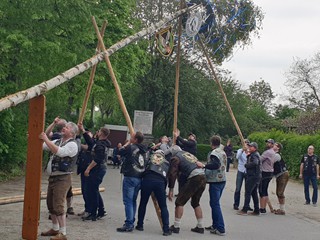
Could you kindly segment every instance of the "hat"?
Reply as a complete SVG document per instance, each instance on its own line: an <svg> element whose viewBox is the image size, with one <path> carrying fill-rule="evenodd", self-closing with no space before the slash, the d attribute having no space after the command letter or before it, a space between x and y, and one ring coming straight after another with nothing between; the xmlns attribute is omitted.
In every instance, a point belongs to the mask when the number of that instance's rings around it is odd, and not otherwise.
<svg viewBox="0 0 320 240"><path fill-rule="evenodd" d="M173 157L174 156L180 151L182 151L182 150L178 145L175 145L169 148L169 149Z"/></svg>
<svg viewBox="0 0 320 240"><path fill-rule="evenodd" d="M159 149L160 150L156 150L155 153L160 154L163 156L165 156L165 155L164 151Z"/></svg>
<svg viewBox="0 0 320 240"><path fill-rule="evenodd" d="M247 145L248 144L250 143L249 139L244 139L244 141Z"/></svg>
<svg viewBox="0 0 320 240"><path fill-rule="evenodd" d="M195 139L196 137L197 136L193 133L191 132L187 135L190 136L190 135L193 136Z"/></svg>
<svg viewBox="0 0 320 240"><path fill-rule="evenodd" d="M264 142L274 144L276 142L272 139L269 139Z"/></svg>
<svg viewBox="0 0 320 240"><path fill-rule="evenodd" d="M275 144L279 149L279 153L281 151L283 147L281 143L277 142Z"/></svg>
<svg viewBox="0 0 320 240"><path fill-rule="evenodd" d="M257 148L255 149L258 149L258 144L256 142L252 142L247 145L250 146Z"/></svg>

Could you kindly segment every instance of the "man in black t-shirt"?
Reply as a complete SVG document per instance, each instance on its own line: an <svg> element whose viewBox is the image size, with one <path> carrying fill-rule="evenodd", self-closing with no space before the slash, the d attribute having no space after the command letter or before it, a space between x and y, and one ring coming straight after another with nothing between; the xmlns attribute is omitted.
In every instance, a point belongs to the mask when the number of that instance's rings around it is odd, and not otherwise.
<svg viewBox="0 0 320 240"><path fill-rule="evenodd" d="M303 156L301 160L300 170L300 174L299 177L304 179L304 185L305 201L306 199L305 205L310 205L309 184L311 181L313 189L312 202L313 206L315 207L317 206L318 192L317 179L319 179L320 178L319 173L319 160L318 156L314 154L314 147L315 146L311 145L308 148L308 153Z"/></svg>

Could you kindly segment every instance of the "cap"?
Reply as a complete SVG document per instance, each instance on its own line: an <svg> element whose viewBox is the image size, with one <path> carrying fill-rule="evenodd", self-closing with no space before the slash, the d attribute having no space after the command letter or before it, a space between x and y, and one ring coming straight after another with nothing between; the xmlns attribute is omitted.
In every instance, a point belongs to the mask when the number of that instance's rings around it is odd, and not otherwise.
<svg viewBox="0 0 320 240"><path fill-rule="evenodd" d="M169 148L171 153L172 153L172 156L175 156L179 151L183 151L182 150L178 145L175 145Z"/></svg>
<svg viewBox="0 0 320 240"><path fill-rule="evenodd" d="M160 154L163 156L165 156L165 154L163 150L156 150L155 153Z"/></svg>
<svg viewBox="0 0 320 240"><path fill-rule="evenodd" d="M255 149L258 149L258 144L256 142L252 142L247 145L250 146L257 148Z"/></svg>
<svg viewBox="0 0 320 240"><path fill-rule="evenodd" d="M275 144L279 149L279 153L281 151L283 147L281 143L277 142Z"/></svg>
<svg viewBox="0 0 320 240"><path fill-rule="evenodd" d="M276 142L272 139L269 139L264 142L274 144Z"/></svg>
<svg viewBox="0 0 320 240"><path fill-rule="evenodd" d="M190 136L190 135L193 136L195 139L196 137L197 136L193 133L191 132L187 135Z"/></svg>
<svg viewBox="0 0 320 240"><path fill-rule="evenodd" d="M248 144L250 143L249 139L244 139L244 141L247 145Z"/></svg>

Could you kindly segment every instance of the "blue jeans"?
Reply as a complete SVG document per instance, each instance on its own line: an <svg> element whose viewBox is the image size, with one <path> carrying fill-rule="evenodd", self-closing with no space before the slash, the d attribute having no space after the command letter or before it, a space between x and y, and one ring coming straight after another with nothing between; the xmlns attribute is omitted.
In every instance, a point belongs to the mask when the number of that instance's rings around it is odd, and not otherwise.
<svg viewBox="0 0 320 240"><path fill-rule="evenodd" d="M90 174L88 178L88 194L90 201L90 213L95 216L97 215L97 211L102 214L104 211L104 203L99 191L99 186L102 182L103 178L106 173L106 166L102 166L98 169L91 170Z"/></svg>
<svg viewBox="0 0 320 240"><path fill-rule="evenodd" d="M311 181L313 189L312 202L313 203L317 203L318 195L317 177L315 176L305 176L303 177L304 181L304 187L305 199L307 203L310 203L309 186L310 181Z"/></svg>
<svg viewBox="0 0 320 240"><path fill-rule="evenodd" d="M83 197L84 202L85 212L91 212L90 205L88 193L89 186L88 181L88 177L84 176L84 173L82 173L80 174L81 184L81 190Z"/></svg>
<svg viewBox="0 0 320 240"><path fill-rule="evenodd" d="M141 197L138 212L138 221L137 225L139 226L143 226L146 209L149 198L152 192L154 193L155 197L157 200L159 207L161 211L161 217L163 225L163 232L168 232L169 230L169 213L167 208L166 197L166 183L164 180L162 181L155 179L144 179L146 180L142 180L141 187Z"/></svg>
<svg viewBox="0 0 320 240"><path fill-rule="evenodd" d="M125 206L125 216L126 214L125 226L129 228L133 228L135 220L136 209L137 207L136 201L141 185L141 178L132 177L128 177L124 176L123 183L123 202Z"/></svg>
<svg viewBox="0 0 320 240"><path fill-rule="evenodd" d="M241 190L243 182L244 181L246 177L246 173L244 173L239 171L237 172L236 181L236 187L234 195L234 206L235 206L239 207L240 205L240 200Z"/></svg>
<svg viewBox="0 0 320 240"><path fill-rule="evenodd" d="M212 227L222 233L226 232L225 231L225 228L224 221L220 205L220 199L222 195L223 190L226 184L226 182L222 182L220 183L210 183L209 187L210 203L212 218Z"/></svg>

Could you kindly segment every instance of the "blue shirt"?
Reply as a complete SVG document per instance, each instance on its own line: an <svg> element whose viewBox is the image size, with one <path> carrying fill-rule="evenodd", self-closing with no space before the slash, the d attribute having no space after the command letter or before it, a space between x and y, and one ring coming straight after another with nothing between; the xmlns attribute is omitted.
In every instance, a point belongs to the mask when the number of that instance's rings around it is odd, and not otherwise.
<svg viewBox="0 0 320 240"><path fill-rule="evenodd" d="M238 171L243 172L241 173L246 173L246 169L244 165L247 163L247 156L245 152L242 148L241 148L237 150L237 154L236 157L238 160Z"/></svg>

